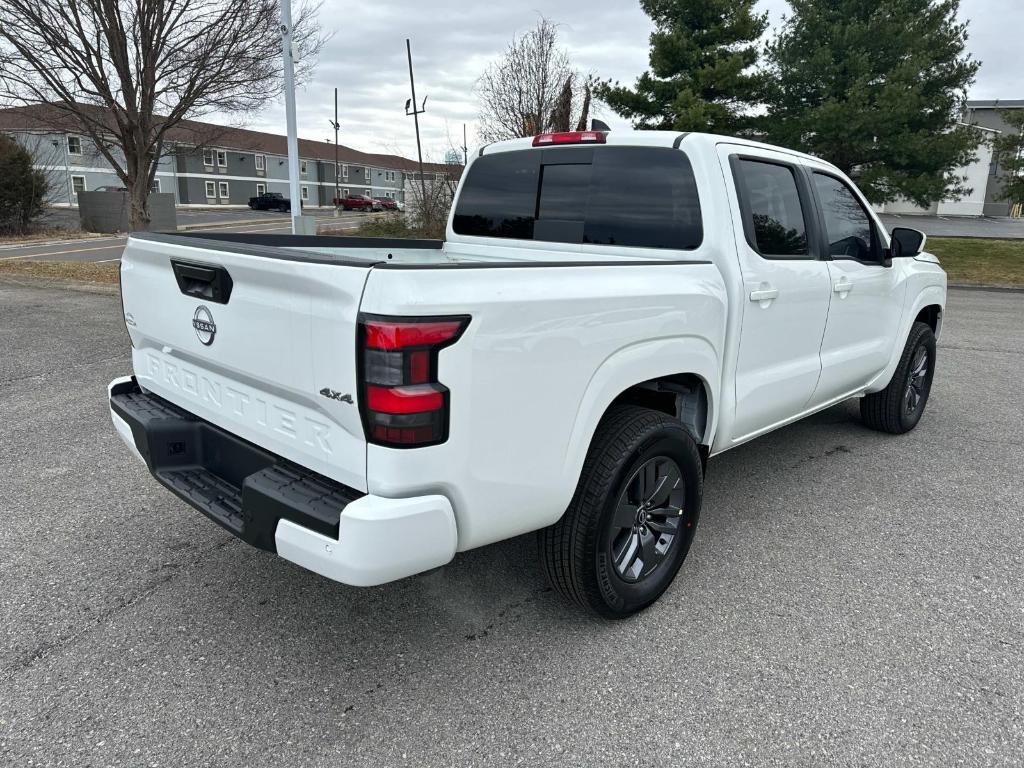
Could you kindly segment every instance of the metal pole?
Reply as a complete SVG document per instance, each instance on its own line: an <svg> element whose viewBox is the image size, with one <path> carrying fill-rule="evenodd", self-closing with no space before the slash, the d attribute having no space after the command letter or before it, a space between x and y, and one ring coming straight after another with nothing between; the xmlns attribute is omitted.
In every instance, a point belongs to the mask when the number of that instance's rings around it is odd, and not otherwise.
<svg viewBox="0 0 1024 768"><path fill-rule="evenodd" d="M419 169L421 184L421 208L425 208L427 199L423 166L420 136L418 121L418 116L419 112L416 99L415 87L411 54L411 44L409 39L406 39L407 51L412 97L412 104L416 135Z"/></svg>
<svg viewBox="0 0 1024 768"><path fill-rule="evenodd" d="M299 226L298 218L301 214L301 199L295 97L294 55L292 38L291 0L281 0L281 27L284 70L284 84L287 130L288 163L290 186L290 210L293 234L298 233Z"/></svg>
<svg viewBox="0 0 1024 768"><path fill-rule="evenodd" d="M468 153L467 130L465 122L463 127L464 137L464 141L462 146L464 153L464 166L468 165Z"/></svg>
<svg viewBox="0 0 1024 768"><path fill-rule="evenodd" d="M338 89L334 88L334 116L335 156L335 172L336 188L335 201L340 198L338 154L338 135L339 131L338 110Z"/></svg>

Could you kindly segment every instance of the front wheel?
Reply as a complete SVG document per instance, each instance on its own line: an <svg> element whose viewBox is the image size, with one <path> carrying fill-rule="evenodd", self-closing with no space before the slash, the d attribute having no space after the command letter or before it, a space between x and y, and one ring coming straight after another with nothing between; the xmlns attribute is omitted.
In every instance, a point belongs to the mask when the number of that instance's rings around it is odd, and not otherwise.
<svg viewBox="0 0 1024 768"><path fill-rule="evenodd" d="M696 442L678 420L659 412L635 406L616 406L605 415L598 427L586 459L575 494L563 518L538 534L540 556L550 583L563 596L605 618L625 618L654 603L670 585L687 554L695 532L701 503L703 472Z"/></svg>
<svg viewBox="0 0 1024 768"><path fill-rule="evenodd" d="M912 430L920 420L929 397L936 363L936 339L930 326L922 322L914 322L899 363L889 385L879 392L866 395L860 401L861 420L872 429L900 435Z"/></svg>

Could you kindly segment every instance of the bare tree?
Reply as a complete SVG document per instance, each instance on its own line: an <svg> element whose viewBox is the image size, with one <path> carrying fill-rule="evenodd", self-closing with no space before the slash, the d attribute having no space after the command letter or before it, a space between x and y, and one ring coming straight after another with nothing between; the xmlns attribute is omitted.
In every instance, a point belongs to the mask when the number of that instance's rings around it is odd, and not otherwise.
<svg viewBox="0 0 1024 768"><path fill-rule="evenodd" d="M213 112L244 114L258 109L281 91L282 61L279 0L8 0L0 4L0 99L10 104L46 104L52 107L60 127L87 135L127 188L131 202L130 223L133 229L147 229L150 218L147 199L159 160L167 148L169 132L185 120ZM295 41L302 55L298 73L308 72L325 40L315 24L319 6L306 4L294 15Z"/></svg>
<svg viewBox="0 0 1024 768"><path fill-rule="evenodd" d="M558 26L542 16L536 26L524 35L514 38L503 56L488 67L477 82L476 91L481 103L479 118L479 136L487 142L522 137L553 130L569 130L571 126L586 125L590 104L591 77L581 78L573 67L565 50L558 45Z"/></svg>

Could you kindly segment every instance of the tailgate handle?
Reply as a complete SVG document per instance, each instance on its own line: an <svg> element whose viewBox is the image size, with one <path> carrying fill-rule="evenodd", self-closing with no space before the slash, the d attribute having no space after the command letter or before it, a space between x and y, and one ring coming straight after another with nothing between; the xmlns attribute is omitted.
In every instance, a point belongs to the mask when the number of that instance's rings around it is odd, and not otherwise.
<svg viewBox="0 0 1024 768"><path fill-rule="evenodd" d="M172 260L171 264L180 290L183 294L215 303L227 304L232 290L233 284L231 277L224 267L183 261Z"/></svg>

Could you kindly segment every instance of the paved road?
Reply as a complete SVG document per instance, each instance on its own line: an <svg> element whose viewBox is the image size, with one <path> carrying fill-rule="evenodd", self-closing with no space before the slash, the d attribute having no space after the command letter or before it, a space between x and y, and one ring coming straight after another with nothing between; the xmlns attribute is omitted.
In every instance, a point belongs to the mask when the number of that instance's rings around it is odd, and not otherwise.
<svg viewBox="0 0 1024 768"><path fill-rule="evenodd" d="M561 766L1020 765L1024 754L1024 507L1022 378L1024 370L1024 295L953 291L932 401L918 430L900 439L869 432L857 422L853 405L845 404L712 460L701 527L680 577L658 605L630 621L606 623L584 617L553 595L542 580L530 536L464 554L439 571L373 589L345 588L240 543L156 485L114 437L104 401L105 382L128 371L127 346L115 296L28 287L0 279L0 644L0 765Z"/></svg>
<svg viewBox="0 0 1024 768"><path fill-rule="evenodd" d="M19 247L0 247L0 260L80 261L101 262L119 260L126 241L126 237L112 236L54 243L45 245L30 245ZM222 211L203 211L179 212L179 226L186 226L191 231L287 234L290 230L290 219L275 212L255 212L247 210ZM356 212L347 212L335 219L332 211L319 211L309 214L342 228L355 229L368 215Z"/></svg>
<svg viewBox="0 0 1024 768"><path fill-rule="evenodd" d="M881 218L890 230L897 225L921 230L930 236L997 238L1015 239L1024 238L1024 219L1013 219L1006 217L956 217L925 215L898 215L882 214Z"/></svg>

